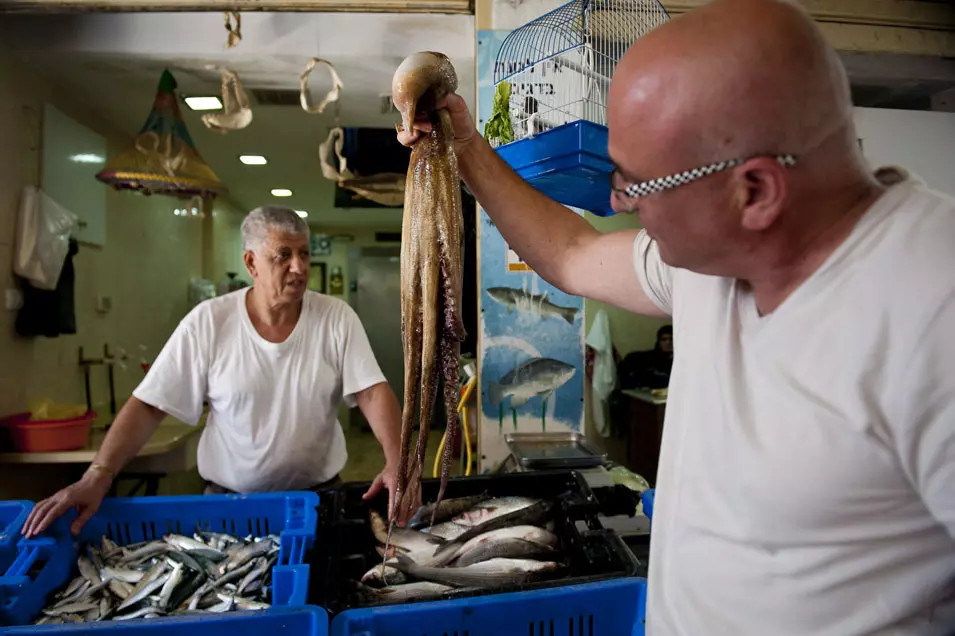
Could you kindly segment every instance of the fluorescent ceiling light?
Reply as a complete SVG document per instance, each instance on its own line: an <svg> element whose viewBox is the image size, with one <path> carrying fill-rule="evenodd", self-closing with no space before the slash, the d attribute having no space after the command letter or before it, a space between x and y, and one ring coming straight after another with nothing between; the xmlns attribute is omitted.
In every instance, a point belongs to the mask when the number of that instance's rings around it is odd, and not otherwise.
<svg viewBox="0 0 955 636"><path fill-rule="evenodd" d="M71 155L70 160L77 163L83 163L100 164L105 162L105 158L99 155L86 153L79 154Z"/></svg>
<svg viewBox="0 0 955 636"><path fill-rule="evenodd" d="M287 189L278 188L280 189L272 189L271 194L276 197L288 197L292 196L292 190Z"/></svg>
<svg viewBox="0 0 955 636"><path fill-rule="evenodd" d="M304 210L295 210L296 214L301 218L307 218L308 214L308 212Z"/></svg>
<svg viewBox="0 0 955 636"><path fill-rule="evenodd" d="M239 157L240 162L246 165L264 165L268 163L265 157L260 155L243 155Z"/></svg>
<svg viewBox="0 0 955 636"><path fill-rule="evenodd" d="M215 96L198 96L196 97L186 97L184 100L187 105L194 111L207 110L216 110L222 108L222 104L219 98Z"/></svg>

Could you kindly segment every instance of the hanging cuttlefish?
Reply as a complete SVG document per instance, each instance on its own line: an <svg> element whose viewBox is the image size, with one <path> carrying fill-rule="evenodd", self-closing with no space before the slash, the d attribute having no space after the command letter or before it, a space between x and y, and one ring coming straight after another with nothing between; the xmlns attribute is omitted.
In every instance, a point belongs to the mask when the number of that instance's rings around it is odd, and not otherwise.
<svg viewBox="0 0 955 636"><path fill-rule="evenodd" d="M459 430L457 409L460 344L465 338L461 309L463 274L463 222L458 164L452 147L453 133L449 114L446 109L435 110L435 103L457 89L457 77L450 60L439 52L420 52L407 57L397 69L392 83L392 100L402 116L402 126L409 130L416 117L428 117L434 128L414 144L407 175L402 230L400 271L401 327L404 362L404 395L401 437L401 453L391 521L417 501L427 448L430 419L436 397L438 373L444 381L444 401L447 420L447 442L442 459L441 482L437 503L443 498ZM420 397L419 431L413 455L411 446L414 412Z"/></svg>
<svg viewBox="0 0 955 636"><path fill-rule="evenodd" d="M319 153L322 173L324 177L337 183L340 187L353 191L356 195L386 206L401 206L405 201L405 175L398 173L381 173L368 176L359 176L347 168L347 161L342 154L344 132L342 128L336 127L330 130L327 138L319 147Z"/></svg>
<svg viewBox="0 0 955 636"><path fill-rule="evenodd" d="M204 114L201 118L202 122L209 128L217 132L225 134L230 131L246 128L252 121L253 115L246 94L236 73L228 68L222 68L212 65L207 68L221 71L221 90L223 106L222 112Z"/></svg>

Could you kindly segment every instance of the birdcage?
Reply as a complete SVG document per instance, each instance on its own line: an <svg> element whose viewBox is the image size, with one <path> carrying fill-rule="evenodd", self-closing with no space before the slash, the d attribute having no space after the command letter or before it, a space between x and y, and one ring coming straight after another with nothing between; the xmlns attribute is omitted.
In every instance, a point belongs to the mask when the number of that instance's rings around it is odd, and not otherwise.
<svg viewBox="0 0 955 636"><path fill-rule="evenodd" d="M515 141L568 123L582 120L605 126L608 88L616 65L633 42L669 19L668 13L657 0L574 0L512 31L502 44L494 69L494 85L507 81L510 85L510 113Z"/></svg>

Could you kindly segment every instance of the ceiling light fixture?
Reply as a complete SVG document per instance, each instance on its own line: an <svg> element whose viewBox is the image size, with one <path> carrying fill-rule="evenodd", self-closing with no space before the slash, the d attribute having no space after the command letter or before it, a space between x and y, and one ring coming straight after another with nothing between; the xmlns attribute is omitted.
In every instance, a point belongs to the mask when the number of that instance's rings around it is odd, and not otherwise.
<svg viewBox="0 0 955 636"><path fill-rule="evenodd" d="M100 164L105 163L105 158L99 155L87 153L81 153L70 156L70 160L76 163L83 163Z"/></svg>
<svg viewBox="0 0 955 636"><path fill-rule="evenodd" d="M239 158L240 162L246 165L266 165L267 161L265 157L260 155L240 155Z"/></svg>
<svg viewBox="0 0 955 636"><path fill-rule="evenodd" d="M215 96L198 96L194 97L185 97L184 100L187 105L192 111L213 110L222 109L222 104L219 98Z"/></svg>
<svg viewBox="0 0 955 636"><path fill-rule="evenodd" d="M308 217L308 212L304 210L295 210L296 214L301 218L303 218L303 219Z"/></svg>
<svg viewBox="0 0 955 636"><path fill-rule="evenodd" d="M271 194L276 197L289 197L293 194L291 190L287 189L280 188L278 189L272 189Z"/></svg>

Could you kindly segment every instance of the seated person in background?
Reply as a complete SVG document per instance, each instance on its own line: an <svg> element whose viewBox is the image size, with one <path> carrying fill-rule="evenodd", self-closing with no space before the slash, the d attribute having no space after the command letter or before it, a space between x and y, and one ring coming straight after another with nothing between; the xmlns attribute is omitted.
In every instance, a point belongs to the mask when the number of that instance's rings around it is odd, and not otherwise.
<svg viewBox="0 0 955 636"><path fill-rule="evenodd" d="M619 367L619 387L623 389L644 388L659 389L668 387L673 358L673 334L671 325L666 325L658 328L656 344L652 350L633 352L625 356Z"/></svg>

